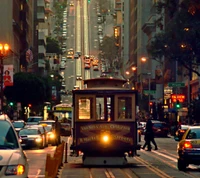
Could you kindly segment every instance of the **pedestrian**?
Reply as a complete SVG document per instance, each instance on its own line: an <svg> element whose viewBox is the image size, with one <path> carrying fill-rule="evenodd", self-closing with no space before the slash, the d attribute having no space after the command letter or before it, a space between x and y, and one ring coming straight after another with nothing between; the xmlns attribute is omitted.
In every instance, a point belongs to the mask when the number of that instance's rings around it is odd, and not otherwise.
<svg viewBox="0 0 200 178"><path fill-rule="evenodd" d="M55 120L55 127L56 141L56 145L58 146L61 142L61 135L60 137L61 131L61 124L58 120L58 118L56 115Z"/></svg>
<svg viewBox="0 0 200 178"><path fill-rule="evenodd" d="M145 149L146 146L149 148L146 150L151 151L151 142L154 144L155 148L156 151L158 148L154 138L153 125L151 119L149 118L146 124L145 140L145 143L142 148L143 149Z"/></svg>

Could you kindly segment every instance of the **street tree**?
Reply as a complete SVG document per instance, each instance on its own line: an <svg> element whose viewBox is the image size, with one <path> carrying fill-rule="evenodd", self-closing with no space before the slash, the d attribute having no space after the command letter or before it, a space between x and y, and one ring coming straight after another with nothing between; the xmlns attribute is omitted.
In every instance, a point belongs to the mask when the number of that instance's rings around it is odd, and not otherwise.
<svg viewBox="0 0 200 178"><path fill-rule="evenodd" d="M51 37L47 37L46 42L47 42L46 49L47 54L48 53L52 53L61 54L62 52L62 51L57 40Z"/></svg>
<svg viewBox="0 0 200 178"><path fill-rule="evenodd" d="M4 94L8 100L22 103L25 105L30 104L28 103L36 104L34 105L40 104L44 102L46 98L46 87L44 82L41 78L36 75L31 73L19 72L14 75L14 85L9 87L6 87L4 90Z"/></svg>
<svg viewBox="0 0 200 178"><path fill-rule="evenodd" d="M101 51L101 56L99 56L105 59L106 59L107 62L111 69L116 68L117 63L116 65L115 60L117 56L118 50L118 49L116 45L115 44L115 39L112 35L112 37L106 36L103 38L103 41L100 49Z"/></svg>
<svg viewBox="0 0 200 178"><path fill-rule="evenodd" d="M159 33L157 33L148 46L147 49L148 52L151 57L160 60L164 56L167 60L174 61L178 61L178 63L190 71L195 73L200 76L198 69L200 62L200 7L200 1L194 0L183 0L179 5L178 3L174 4L176 2L171 0L167 0L164 2L158 3L157 12L161 14L164 8L164 13L168 12L169 17L170 19L164 30ZM156 21L157 26L162 26L161 21L162 15L161 18ZM174 8L170 9L171 6L174 6Z"/></svg>
<svg viewBox="0 0 200 178"><path fill-rule="evenodd" d="M108 12L109 4L110 4L110 0L98 0L98 2L100 9L100 13L104 14Z"/></svg>

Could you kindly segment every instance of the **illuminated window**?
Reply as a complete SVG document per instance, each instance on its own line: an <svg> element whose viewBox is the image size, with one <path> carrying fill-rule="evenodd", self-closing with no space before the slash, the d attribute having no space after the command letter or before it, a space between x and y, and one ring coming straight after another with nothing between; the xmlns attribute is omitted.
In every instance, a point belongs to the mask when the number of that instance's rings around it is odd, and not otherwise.
<svg viewBox="0 0 200 178"><path fill-rule="evenodd" d="M92 113L93 98L92 97L90 98L91 97L85 98L87 97L82 97L77 101L79 102L79 106L78 109L79 107L78 113L79 111L79 118L80 120L85 119L91 119L93 118Z"/></svg>

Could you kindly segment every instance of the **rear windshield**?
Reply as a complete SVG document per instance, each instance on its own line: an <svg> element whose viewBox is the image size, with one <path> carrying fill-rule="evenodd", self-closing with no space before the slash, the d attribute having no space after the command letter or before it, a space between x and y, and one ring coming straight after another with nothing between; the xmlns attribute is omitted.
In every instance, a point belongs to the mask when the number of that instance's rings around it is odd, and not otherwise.
<svg viewBox="0 0 200 178"><path fill-rule="evenodd" d="M163 123L153 123L153 126L157 128L160 128L167 127L167 124Z"/></svg>
<svg viewBox="0 0 200 178"><path fill-rule="evenodd" d="M196 128L194 129L190 129L187 135L186 139L200 139L200 128Z"/></svg>
<svg viewBox="0 0 200 178"><path fill-rule="evenodd" d="M20 130L19 134L20 136L23 135L38 135L39 134L39 130L37 129L22 129L24 130Z"/></svg>
<svg viewBox="0 0 200 178"><path fill-rule="evenodd" d="M13 126L16 128L23 128L25 124L23 123L25 122L13 122Z"/></svg>

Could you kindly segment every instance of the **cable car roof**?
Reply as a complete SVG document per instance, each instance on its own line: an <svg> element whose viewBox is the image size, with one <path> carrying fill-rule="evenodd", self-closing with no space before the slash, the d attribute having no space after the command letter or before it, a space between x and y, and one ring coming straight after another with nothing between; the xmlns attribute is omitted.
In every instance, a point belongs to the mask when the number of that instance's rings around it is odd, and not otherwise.
<svg viewBox="0 0 200 178"><path fill-rule="evenodd" d="M111 78L97 78L84 80L84 84L88 85L87 86L87 88L123 88L123 85L128 81L121 79L115 78L109 77Z"/></svg>

